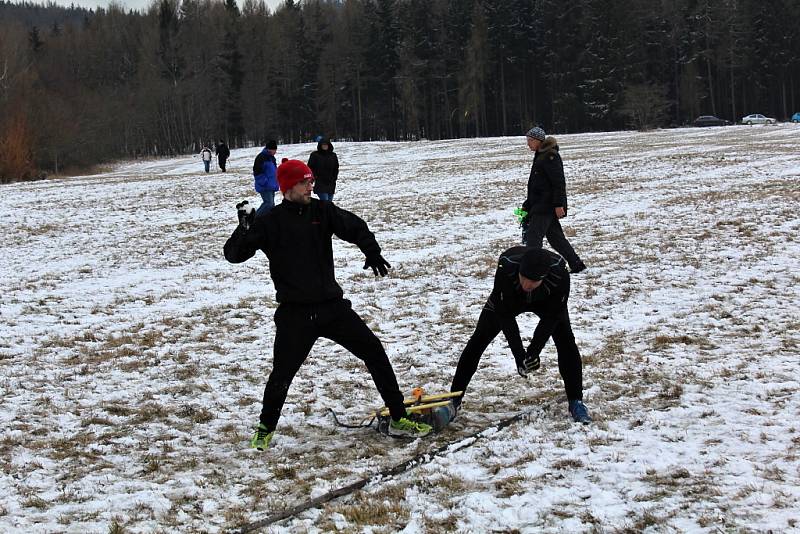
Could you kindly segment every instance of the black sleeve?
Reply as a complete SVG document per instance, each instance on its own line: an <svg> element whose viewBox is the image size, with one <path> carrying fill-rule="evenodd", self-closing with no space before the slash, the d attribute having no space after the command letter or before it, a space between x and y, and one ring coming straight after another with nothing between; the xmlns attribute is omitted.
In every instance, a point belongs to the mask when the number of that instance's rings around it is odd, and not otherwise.
<svg viewBox="0 0 800 534"><path fill-rule="evenodd" d="M254 176L262 173L263 169L264 161L266 156L263 152L258 154L258 155L255 159L253 167L253 172Z"/></svg>
<svg viewBox="0 0 800 534"><path fill-rule="evenodd" d="M545 155L544 167L552 188L552 197L551 202L554 207L567 207L565 178L563 168L563 163L559 154L555 153Z"/></svg>
<svg viewBox="0 0 800 534"><path fill-rule="evenodd" d="M513 290L510 283L509 277L502 271L502 267L498 266L495 276L494 286L489 299L494 305L494 310L510 349L516 360L520 361L524 358L525 354L515 313L510 309L508 299L509 289Z"/></svg>
<svg viewBox="0 0 800 534"><path fill-rule="evenodd" d="M231 263L241 263L246 261L254 256L257 250L261 249L266 251L269 246L268 234L264 218L257 217L252 227L246 231L240 226L237 227L224 245L224 255L227 261Z"/></svg>
<svg viewBox="0 0 800 534"><path fill-rule="evenodd" d="M334 167L333 174L333 178L335 181L338 177L339 169L339 165L338 156L335 154L333 154Z"/></svg>
<svg viewBox="0 0 800 534"><path fill-rule="evenodd" d="M321 203L322 209L327 210L327 215L330 219L333 234L343 240L357 245L362 252L367 256L374 254L380 254L381 249L376 240L374 235L363 220L354 214L348 211L338 207L334 204L329 202Z"/></svg>
<svg viewBox="0 0 800 534"><path fill-rule="evenodd" d="M308 163L307 163L309 168L311 169L313 174L314 174L315 180L318 176L318 170L317 168L318 164L317 159L317 154L316 152L312 152L309 157Z"/></svg>

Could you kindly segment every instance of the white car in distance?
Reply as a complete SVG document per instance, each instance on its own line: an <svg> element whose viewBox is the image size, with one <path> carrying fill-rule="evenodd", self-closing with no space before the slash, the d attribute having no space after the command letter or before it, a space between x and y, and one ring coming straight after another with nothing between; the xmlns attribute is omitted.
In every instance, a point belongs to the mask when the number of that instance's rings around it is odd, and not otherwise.
<svg viewBox="0 0 800 534"><path fill-rule="evenodd" d="M746 125L761 124L774 124L777 122L776 119L767 117L761 114L752 114L746 116L742 118L741 123Z"/></svg>

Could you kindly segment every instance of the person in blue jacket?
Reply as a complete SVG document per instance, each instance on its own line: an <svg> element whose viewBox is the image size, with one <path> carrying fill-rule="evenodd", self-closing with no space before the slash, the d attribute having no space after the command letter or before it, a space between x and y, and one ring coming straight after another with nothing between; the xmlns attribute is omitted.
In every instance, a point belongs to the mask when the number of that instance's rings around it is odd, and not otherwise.
<svg viewBox="0 0 800 534"><path fill-rule="evenodd" d="M269 140L262 151L258 154L254 161L253 170L255 186L255 191L261 195L263 202L257 211L257 215L264 215L274 208L274 194L279 188L277 178L277 163L275 157L277 150L277 142L274 140Z"/></svg>

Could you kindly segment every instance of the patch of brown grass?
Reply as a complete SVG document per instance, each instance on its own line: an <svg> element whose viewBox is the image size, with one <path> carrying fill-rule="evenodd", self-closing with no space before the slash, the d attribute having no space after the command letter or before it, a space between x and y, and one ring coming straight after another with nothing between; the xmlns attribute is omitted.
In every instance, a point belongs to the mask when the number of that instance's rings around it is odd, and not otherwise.
<svg viewBox="0 0 800 534"><path fill-rule="evenodd" d="M410 515L408 507L404 505L404 491L397 492L398 497L393 499L387 498L385 492L381 495L371 495L360 493L353 504L344 504L331 506L326 512L337 513L342 515L358 529L370 526L399 526L407 524Z"/></svg>
<svg viewBox="0 0 800 534"><path fill-rule="evenodd" d="M513 475L495 483L495 485L501 497L506 498L522 494L526 491L526 484L529 482L529 478L522 475Z"/></svg>

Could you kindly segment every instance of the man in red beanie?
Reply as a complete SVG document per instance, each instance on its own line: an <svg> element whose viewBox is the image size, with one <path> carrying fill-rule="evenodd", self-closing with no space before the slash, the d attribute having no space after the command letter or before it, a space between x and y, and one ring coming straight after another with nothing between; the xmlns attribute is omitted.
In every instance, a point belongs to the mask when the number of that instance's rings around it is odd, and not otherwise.
<svg viewBox="0 0 800 534"><path fill-rule="evenodd" d="M257 216L246 201L237 205L239 224L224 246L225 258L232 263L240 263L252 258L259 249L267 256L279 306L274 315L276 329L272 370L265 388L259 424L250 445L259 450L267 448L273 437L291 382L320 336L330 339L347 349L365 363L379 392L390 412L389 433L396 436L420 437L430 433L431 426L407 420L402 395L389 359L380 341L352 308L335 278L332 245L332 236L357 245L366 257L364 269L372 269L375 275L385 276L391 266L381 255L381 249L365 222L355 215L328 202L323 202L311 197L314 181L312 170L302 161L284 159L277 171L277 180L285 199L267 214Z"/></svg>
<svg viewBox="0 0 800 534"><path fill-rule="evenodd" d="M492 291L479 317L477 326L460 357L450 391L465 391L478 366L480 358L493 339L502 331L515 358L518 373L523 377L540 367L540 353L551 336L557 349L559 370L564 383L570 413L575 421L586 424L592 421L582 400L582 362L571 327L567 305L570 288L570 279L565 260L557 254L541 248L518 246L504 251L499 258ZM523 346L515 316L526 312L535 313L540 319L527 350ZM457 407L461 404L459 398L456 402Z"/></svg>

